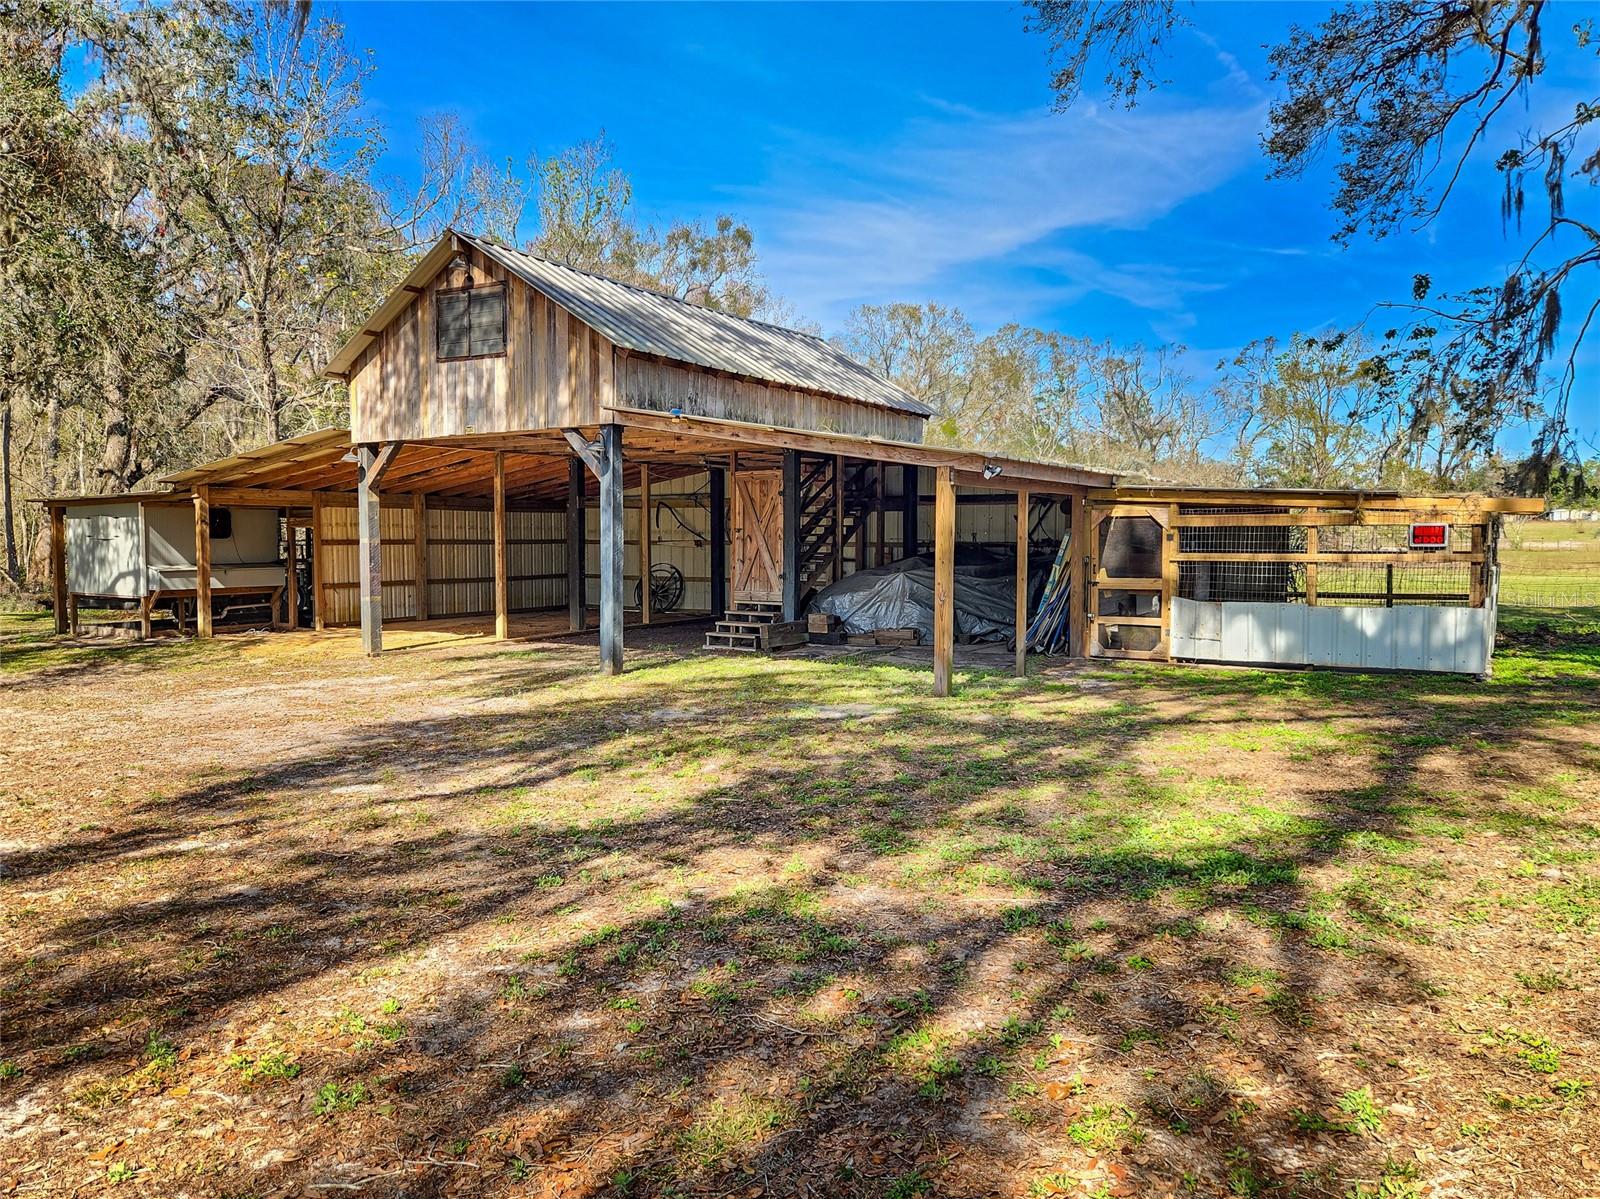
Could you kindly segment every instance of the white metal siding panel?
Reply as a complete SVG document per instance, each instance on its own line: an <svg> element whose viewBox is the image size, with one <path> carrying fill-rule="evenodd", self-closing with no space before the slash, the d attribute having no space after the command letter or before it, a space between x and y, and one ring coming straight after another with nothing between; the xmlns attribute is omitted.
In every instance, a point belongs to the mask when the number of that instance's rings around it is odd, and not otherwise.
<svg viewBox="0 0 1600 1199"><path fill-rule="evenodd" d="M136 503L71 507L67 509L66 558L68 590L77 594L134 597L144 593L144 576L140 506Z"/></svg>
<svg viewBox="0 0 1600 1199"><path fill-rule="evenodd" d="M1494 609L1433 606L1404 606L1391 609L1238 602L1197 601L1179 598L1172 603L1172 656L1200 660L1272 665L1314 665L1485 674L1493 635Z"/></svg>

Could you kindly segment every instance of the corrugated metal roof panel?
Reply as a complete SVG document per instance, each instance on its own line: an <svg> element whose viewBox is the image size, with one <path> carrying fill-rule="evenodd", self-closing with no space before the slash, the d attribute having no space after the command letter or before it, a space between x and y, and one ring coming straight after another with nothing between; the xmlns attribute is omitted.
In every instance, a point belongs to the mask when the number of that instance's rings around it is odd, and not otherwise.
<svg viewBox="0 0 1600 1199"><path fill-rule="evenodd" d="M673 297L566 266L497 243L463 234L458 236L605 335L614 344L633 351L811 391L818 391L921 416L932 415L930 410L893 383L887 381L816 336L707 309Z"/></svg>

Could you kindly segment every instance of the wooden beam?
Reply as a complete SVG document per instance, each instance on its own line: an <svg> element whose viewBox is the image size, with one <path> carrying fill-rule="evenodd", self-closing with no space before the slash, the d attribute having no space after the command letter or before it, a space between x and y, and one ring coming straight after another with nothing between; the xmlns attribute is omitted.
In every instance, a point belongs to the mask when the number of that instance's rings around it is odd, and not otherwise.
<svg viewBox="0 0 1600 1199"><path fill-rule="evenodd" d="M709 529L710 551L710 608L713 619L721 619L727 611L727 584L728 580L726 474L723 470L714 467L709 470L709 491L710 513Z"/></svg>
<svg viewBox="0 0 1600 1199"><path fill-rule="evenodd" d="M783 621L793 621L799 618L800 585L801 565L799 559L801 515L800 490L800 453L798 449L786 449L783 455L781 490L782 528L781 598Z"/></svg>
<svg viewBox="0 0 1600 1199"><path fill-rule="evenodd" d="M298 559L297 530L292 520L287 519L286 513L285 527L286 541L285 571L287 600L286 607L286 622L288 630L293 631L299 628L298 613L298 590L297 575Z"/></svg>
<svg viewBox="0 0 1600 1199"><path fill-rule="evenodd" d="M371 657L382 653L382 559L379 488L375 475L378 452L370 445L357 446L358 465L357 519L359 551L357 563L357 573L360 592L360 623L362 648Z"/></svg>
<svg viewBox="0 0 1600 1199"><path fill-rule="evenodd" d="M816 454L841 454L860 459L956 469L980 474L987 467L999 467L1001 472L990 485L1010 491L1025 484L1047 490L1051 485L1105 487L1115 478L1110 473L1036 462L880 438L837 434L706 417L671 415L637 408L621 407L609 410L627 426L782 450L798 450Z"/></svg>
<svg viewBox="0 0 1600 1199"><path fill-rule="evenodd" d="M577 457L568 459L568 484L566 514L566 580L570 630L576 632L584 629L586 622L586 529L584 483L584 463Z"/></svg>
<svg viewBox="0 0 1600 1199"><path fill-rule="evenodd" d="M1471 549L1474 556L1480 560L1470 570L1470 580L1469 603L1476 608L1485 606L1487 590L1486 576L1489 570L1489 564L1484 552L1486 543L1484 526L1476 523L1471 529ZM1315 571L1314 565L1307 569Z"/></svg>
<svg viewBox="0 0 1600 1199"><path fill-rule="evenodd" d="M884 508L885 488L885 466L881 463L874 463L872 467L874 478L874 490L875 536L873 562L874 567L883 567L885 559L885 522L886 516Z"/></svg>
<svg viewBox="0 0 1600 1199"><path fill-rule="evenodd" d="M369 482L372 487L377 488L394 462L399 452L405 443L401 441L394 441L381 444L377 450L369 474Z"/></svg>
<svg viewBox="0 0 1600 1199"><path fill-rule="evenodd" d="M327 616L324 592L324 582L326 575L323 526L324 522L324 498L322 492L312 492L311 540L312 572L313 626L319 632L326 628Z"/></svg>
<svg viewBox="0 0 1600 1199"><path fill-rule="evenodd" d="M572 449L597 477L601 476L604 470L603 449L599 450L585 438L580 430L571 428L562 429L563 436ZM602 444L605 437L602 432Z"/></svg>
<svg viewBox="0 0 1600 1199"><path fill-rule="evenodd" d="M834 454L833 459L833 508L834 534L832 548L832 577L835 582L843 577L843 551L845 518L844 499L845 482L844 473L845 469L842 455Z"/></svg>
<svg viewBox="0 0 1600 1199"><path fill-rule="evenodd" d="M53 612L56 634L63 635L69 631L66 556L67 523L65 509L59 505L49 508L51 533L49 549Z"/></svg>
<svg viewBox="0 0 1600 1199"><path fill-rule="evenodd" d="M1314 606L1318 603L1318 564L1314 560L1307 562L1305 569L1305 601L1307 605ZM1306 531L1308 555L1314 558L1319 551L1319 528L1311 525Z"/></svg>
<svg viewBox="0 0 1600 1199"><path fill-rule="evenodd" d="M935 565L934 586L933 651L934 695L944 697L951 693L954 635L954 570L956 511L953 473L948 467L935 470Z"/></svg>
<svg viewBox="0 0 1600 1199"><path fill-rule="evenodd" d="M600 426L601 451L598 456L600 491L600 660L603 673L616 676L623 670L624 544L624 495L622 426L613 423Z"/></svg>
<svg viewBox="0 0 1600 1199"><path fill-rule="evenodd" d="M1026 673L1027 641L1029 609L1028 602L1028 585L1030 514L1030 497L1028 491L1020 491L1017 496L1016 551L1017 555L1016 574L1015 629L1015 672L1018 677L1024 677Z"/></svg>
<svg viewBox="0 0 1600 1199"><path fill-rule="evenodd" d="M425 493L417 492L412 499L413 509L415 618L420 621L429 620L429 542L427 534L427 506Z"/></svg>
<svg viewBox="0 0 1600 1199"><path fill-rule="evenodd" d="M1395 510L1469 515L1487 513L1539 514L1545 510L1545 500L1512 497L1464 496L1421 496L1382 492L1303 491L1263 489L1193 489L1129 486L1094 488L1088 497L1097 503L1106 502L1179 504L1188 505L1269 505L1296 508L1372 511Z"/></svg>
<svg viewBox="0 0 1600 1199"><path fill-rule="evenodd" d="M1175 503L1168 506L1167 517L1161 536L1162 554L1162 584L1159 617L1160 639L1155 652L1164 659L1169 653L1173 601L1177 598L1180 585L1180 569L1178 553L1180 547L1178 530L1172 525L1178 517L1179 506Z"/></svg>
<svg viewBox="0 0 1600 1199"><path fill-rule="evenodd" d="M1094 599L1087 585L1089 556L1091 551L1086 513L1086 497L1080 493L1070 497L1069 537L1070 541L1069 566L1068 645L1075 656L1086 657L1090 654L1089 638L1092 632L1086 616Z"/></svg>
<svg viewBox="0 0 1600 1199"><path fill-rule="evenodd" d="M1418 564L1469 564L1484 561L1482 552L1424 551L1321 552L1313 556L1305 552L1186 552L1175 555L1179 562L1250 563L1295 564L1305 562L1340 565Z"/></svg>
<svg viewBox="0 0 1600 1199"><path fill-rule="evenodd" d="M901 499L903 527L902 536L902 557L913 557L919 552L920 472L916 465L907 464L902 467L902 495Z"/></svg>
<svg viewBox="0 0 1600 1199"><path fill-rule="evenodd" d="M650 483L650 467L646 464L640 465L639 535L639 563L641 602L641 623L647 625L651 623L652 608L651 585Z"/></svg>
<svg viewBox="0 0 1600 1199"><path fill-rule="evenodd" d="M211 607L211 564L210 499L209 486L202 484L194 488L196 592L196 631L199 638L210 638L214 634Z"/></svg>
<svg viewBox="0 0 1600 1199"><path fill-rule="evenodd" d="M493 458L493 541L495 637L499 641L509 640L509 572L506 519L505 453L497 450Z"/></svg>

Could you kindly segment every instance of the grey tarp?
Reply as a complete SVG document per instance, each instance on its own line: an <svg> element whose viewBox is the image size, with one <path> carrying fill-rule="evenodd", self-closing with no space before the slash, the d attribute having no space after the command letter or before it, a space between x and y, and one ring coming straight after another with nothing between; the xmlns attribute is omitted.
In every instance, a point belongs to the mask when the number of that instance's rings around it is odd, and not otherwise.
<svg viewBox="0 0 1600 1199"><path fill-rule="evenodd" d="M919 628L925 642L932 642L934 563L932 555L918 555L881 567L852 573L821 591L807 610L838 616L846 632L859 634L889 628ZM995 553L980 547L957 547L955 567L955 631L981 641L1009 640L1013 636L1015 620L1015 555ZM1036 603L1052 560L1051 555L1031 555L1029 569L1030 612Z"/></svg>

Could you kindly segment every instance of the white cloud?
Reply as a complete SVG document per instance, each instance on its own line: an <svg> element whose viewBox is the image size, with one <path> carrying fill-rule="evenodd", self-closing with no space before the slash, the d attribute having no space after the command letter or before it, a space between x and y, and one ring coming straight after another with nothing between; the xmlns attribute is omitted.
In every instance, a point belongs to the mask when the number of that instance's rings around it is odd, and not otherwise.
<svg viewBox="0 0 1600 1199"><path fill-rule="evenodd" d="M1264 110L1251 106L1122 112L1086 107L1066 114L982 115L942 106L938 118L916 121L895 144L864 151L802 141L790 149L762 192L744 197L739 208L757 227L764 271L775 288L806 312L830 324L857 302L925 296L938 286L942 299L960 304L964 298L945 286L956 272L969 279L978 265L1001 266L1010 255L1026 259L1029 270L1056 274L1063 294L1103 291L1141 307L1168 308L1177 296L1197 288L1169 268L1106 265L1087 253L1038 244L1067 230L1140 229L1190 198L1217 188L1253 157ZM1053 287L1035 277L1033 287Z"/></svg>

